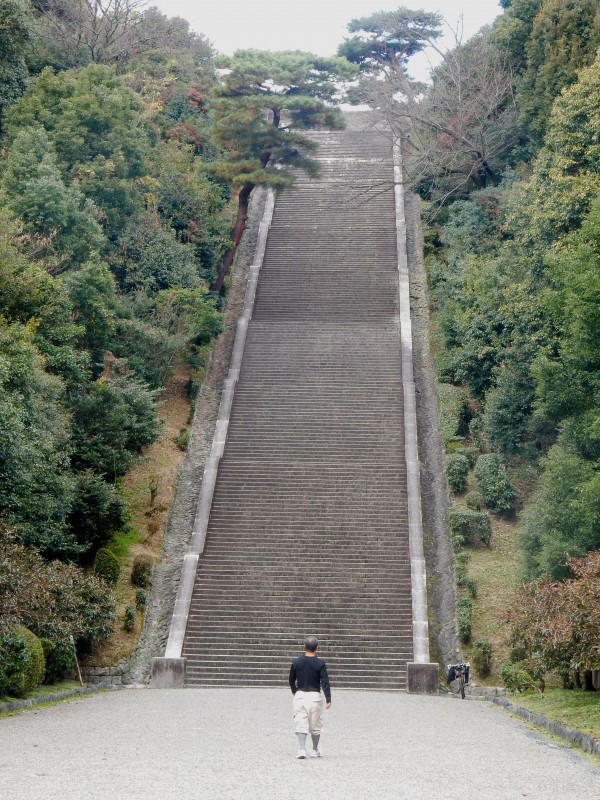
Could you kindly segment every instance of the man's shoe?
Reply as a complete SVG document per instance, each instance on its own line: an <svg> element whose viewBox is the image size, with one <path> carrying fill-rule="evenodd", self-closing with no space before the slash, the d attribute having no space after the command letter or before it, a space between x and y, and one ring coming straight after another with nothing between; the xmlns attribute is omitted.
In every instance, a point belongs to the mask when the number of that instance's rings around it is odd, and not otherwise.
<svg viewBox="0 0 600 800"><path fill-rule="evenodd" d="M323 754L320 748L319 748L312 750L308 757L315 758L323 758Z"/></svg>
<svg viewBox="0 0 600 800"><path fill-rule="evenodd" d="M307 753L305 749L304 748L300 748L302 749L299 749L297 756L298 759L306 759L307 757Z"/></svg>

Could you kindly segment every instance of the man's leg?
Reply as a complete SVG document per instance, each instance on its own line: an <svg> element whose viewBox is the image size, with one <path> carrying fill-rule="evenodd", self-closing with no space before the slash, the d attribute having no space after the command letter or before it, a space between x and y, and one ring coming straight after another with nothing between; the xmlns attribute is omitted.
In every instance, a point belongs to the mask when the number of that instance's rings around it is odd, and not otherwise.
<svg viewBox="0 0 600 800"><path fill-rule="evenodd" d="M307 757L306 748L306 741L309 730L309 716L307 706L304 700L303 693L297 692L294 696L293 704L294 718L294 724L295 732L297 736L299 744L298 758L303 759Z"/></svg>
<svg viewBox="0 0 600 800"><path fill-rule="evenodd" d="M309 711L308 718L309 728L313 746L312 757L322 757L322 752L319 745L322 728L323 701L320 697L312 702Z"/></svg>

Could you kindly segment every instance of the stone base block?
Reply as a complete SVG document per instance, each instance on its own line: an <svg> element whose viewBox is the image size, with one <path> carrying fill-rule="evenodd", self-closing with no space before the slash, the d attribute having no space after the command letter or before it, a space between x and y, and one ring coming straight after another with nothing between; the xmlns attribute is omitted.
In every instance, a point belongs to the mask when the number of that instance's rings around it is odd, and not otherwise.
<svg viewBox="0 0 600 800"><path fill-rule="evenodd" d="M185 683L186 663L186 658L166 658L154 658L152 664L152 672L150 684L150 688L164 689L183 688Z"/></svg>
<svg viewBox="0 0 600 800"><path fill-rule="evenodd" d="M407 663L407 688L409 693L437 695L439 688L439 664L435 663L411 663Z"/></svg>

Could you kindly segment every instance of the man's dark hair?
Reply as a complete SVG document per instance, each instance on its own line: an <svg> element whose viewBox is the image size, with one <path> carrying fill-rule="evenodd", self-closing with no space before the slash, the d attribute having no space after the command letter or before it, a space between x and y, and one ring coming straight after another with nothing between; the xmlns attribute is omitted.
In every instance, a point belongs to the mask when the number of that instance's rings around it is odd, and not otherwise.
<svg viewBox="0 0 600 800"><path fill-rule="evenodd" d="M310 635L305 638L304 643L305 648L310 652L316 652L319 642L318 638L314 635Z"/></svg>

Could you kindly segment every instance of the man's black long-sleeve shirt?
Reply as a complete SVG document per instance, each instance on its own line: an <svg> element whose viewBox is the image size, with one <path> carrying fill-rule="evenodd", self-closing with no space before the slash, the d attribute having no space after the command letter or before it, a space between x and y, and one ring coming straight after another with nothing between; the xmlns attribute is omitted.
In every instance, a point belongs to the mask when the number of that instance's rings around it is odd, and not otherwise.
<svg viewBox="0 0 600 800"><path fill-rule="evenodd" d="M331 703L331 694L329 680L326 665L324 660L316 656L313 657L302 654L293 660L290 670L289 677L290 686L293 694L297 691L318 692L322 689L327 702Z"/></svg>

